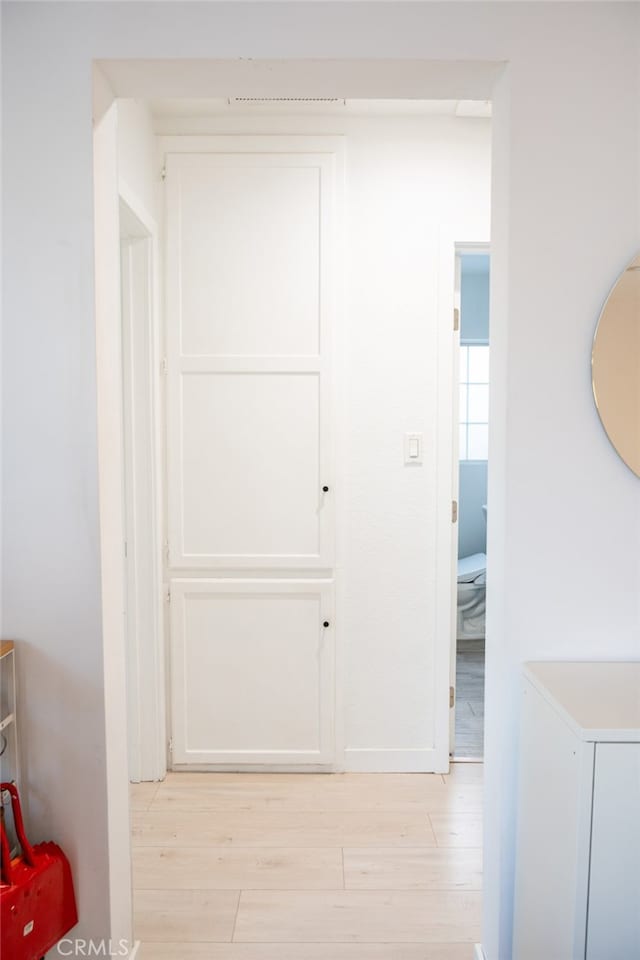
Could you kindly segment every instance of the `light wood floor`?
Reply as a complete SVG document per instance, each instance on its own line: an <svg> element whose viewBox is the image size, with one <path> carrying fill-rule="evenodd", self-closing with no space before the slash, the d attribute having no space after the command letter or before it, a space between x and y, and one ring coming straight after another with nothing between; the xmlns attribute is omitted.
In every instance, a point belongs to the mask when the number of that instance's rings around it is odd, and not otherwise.
<svg viewBox="0 0 640 960"><path fill-rule="evenodd" d="M142 943L138 960L470 960L480 936L482 764L456 764L449 775L367 775L169 774L164 783L132 785L135 935Z"/></svg>

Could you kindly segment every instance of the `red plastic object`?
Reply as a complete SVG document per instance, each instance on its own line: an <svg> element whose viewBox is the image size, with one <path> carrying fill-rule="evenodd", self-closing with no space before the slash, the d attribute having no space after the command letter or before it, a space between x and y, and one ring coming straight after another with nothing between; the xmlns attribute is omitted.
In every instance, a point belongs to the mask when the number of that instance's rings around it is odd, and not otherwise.
<svg viewBox="0 0 640 960"><path fill-rule="evenodd" d="M13 783L0 783L0 790L10 794L16 832L22 852L12 860L4 822L0 823L1 867L0 900L0 954L4 960L40 960L77 922L77 911L69 862L63 852L55 843L45 842L32 846L26 838L18 792Z"/></svg>

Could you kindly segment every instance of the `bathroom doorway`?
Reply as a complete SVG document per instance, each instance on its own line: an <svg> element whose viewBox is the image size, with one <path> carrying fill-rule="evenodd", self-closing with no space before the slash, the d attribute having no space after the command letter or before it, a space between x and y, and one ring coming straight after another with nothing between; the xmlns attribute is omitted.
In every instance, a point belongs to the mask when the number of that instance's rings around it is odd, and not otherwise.
<svg viewBox="0 0 640 960"><path fill-rule="evenodd" d="M482 761L484 732L485 625L487 552L487 495L489 404L489 305L490 257L488 244L469 245L456 248L456 297L459 337L457 391L455 401L458 411L458 456L454 466L457 482L457 568L456 601L452 649L452 685L454 689L454 708L452 712L451 755L455 760Z"/></svg>

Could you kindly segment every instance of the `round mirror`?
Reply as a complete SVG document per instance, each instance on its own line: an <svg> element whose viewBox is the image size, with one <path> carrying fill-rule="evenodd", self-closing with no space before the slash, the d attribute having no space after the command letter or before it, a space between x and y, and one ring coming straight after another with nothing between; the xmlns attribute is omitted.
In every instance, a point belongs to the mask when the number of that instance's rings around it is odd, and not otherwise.
<svg viewBox="0 0 640 960"><path fill-rule="evenodd" d="M640 476L640 255L635 258L618 279L603 308L595 334L592 355L592 380L594 397L600 418L611 442L623 460L636 475Z"/></svg>

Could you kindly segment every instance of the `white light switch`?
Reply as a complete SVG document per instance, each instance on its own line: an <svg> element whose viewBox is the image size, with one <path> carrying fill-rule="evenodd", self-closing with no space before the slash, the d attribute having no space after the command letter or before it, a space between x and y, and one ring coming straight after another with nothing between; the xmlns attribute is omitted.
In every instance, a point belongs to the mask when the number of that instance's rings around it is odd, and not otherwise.
<svg viewBox="0 0 640 960"><path fill-rule="evenodd" d="M423 436L419 433L409 433L405 435L404 451L405 455L405 464L421 464L423 461Z"/></svg>

